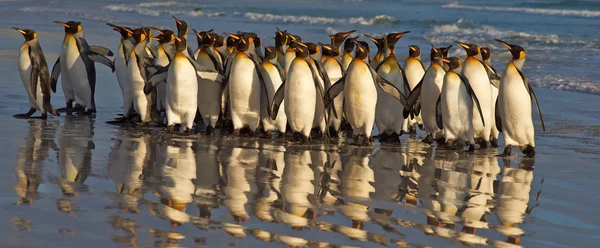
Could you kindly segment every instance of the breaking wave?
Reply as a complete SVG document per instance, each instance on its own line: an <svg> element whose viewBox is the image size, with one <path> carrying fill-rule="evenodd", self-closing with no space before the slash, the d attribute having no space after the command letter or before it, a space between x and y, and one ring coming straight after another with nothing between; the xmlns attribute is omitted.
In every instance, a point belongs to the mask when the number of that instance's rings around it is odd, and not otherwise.
<svg viewBox="0 0 600 248"><path fill-rule="evenodd" d="M340 19L325 17L304 16L284 15L279 15L273 14L248 12L243 15L247 18L253 21L272 23L291 23L314 24L326 25L331 24L340 24L349 23L355 25L369 26L382 25L388 25L393 24L398 22L398 19L390 16L384 15L379 15L372 18L368 18L360 17L345 19Z"/></svg>
<svg viewBox="0 0 600 248"><path fill-rule="evenodd" d="M531 8L507 7L500 7L478 6L462 5L457 2L454 2L449 4L443 5L442 8L457 9L464 9L480 11L501 12L514 12L532 14L546 15L561 16L567 16L587 18L600 18L600 11L580 10L571 10L553 9Z"/></svg>

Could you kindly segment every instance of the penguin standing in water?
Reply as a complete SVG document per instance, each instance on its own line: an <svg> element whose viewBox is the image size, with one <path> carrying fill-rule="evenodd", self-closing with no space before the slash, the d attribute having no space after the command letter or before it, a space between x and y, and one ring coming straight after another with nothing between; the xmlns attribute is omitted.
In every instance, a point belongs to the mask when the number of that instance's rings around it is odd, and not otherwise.
<svg viewBox="0 0 600 248"><path fill-rule="evenodd" d="M385 51L386 47L385 46L385 41L386 37L379 38L375 38L371 36L367 35L364 35L368 38L375 44L377 48L377 52L372 59L370 63L371 67L375 68L381 63L384 61L386 56Z"/></svg>
<svg viewBox="0 0 600 248"><path fill-rule="evenodd" d="M46 60L38 40L37 34L34 30L28 29L21 29L14 27L13 28L24 36L25 40L19 51L19 62L18 66L22 82L26 90L30 104L30 109L27 113L14 115L17 118L28 118L37 111L41 111L41 118L46 120L48 112L55 116L59 116L59 112L55 110L51 104L50 85L50 76Z"/></svg>
<svg viewBox="0 0 600 248"><path fill-rule="evenodd" d="M357 47L354 59L350 65L345 75L327 90L324 97L324 107L327 108L334 98L343 91L344 93L344 112L350 125L352 126L355 137L356 144L361 145L370 144L373 140L371 134L375 118L375 113L378 97L377 86L386 92L390 94L404 106L407 105L406 99L403 93L391 83L382 77L367 63L363 60L369 55L366 48L360 43L355 41Z"/></svg>
<svg viewBox="0 0 600 248"><path fill-rule="evenodd" d="M494 111L492 111L492 120L495 120L495 111L496 105L499 89L498 90L499 84L499 79L490 79L492 83L493 87L491 87L492 93L492 108ZM485 64L487 66L497 75L496 70L492 67L491 60L491 56L490 49L486 47L482 47L481 50L482 60ZM493 147L498 147L498 142L499 132L496 126L495 121L492 121L491 125L492 125L490 140L490 145Z"/></svg>
<svg viewBox="0 0 600 248"><path fill-rule="evenodd" d="M420 57L421 53L420 47L413 45L409 45L409 56L406 60L404 66L404 70L407 81L409 87L409 91L405 91L406 94L413 90L418 83L422 80L425 73L425 69ZM423 123L420 112L416 112L414 116L409 118L410 134L416 134L416 125L419 125L420 129L424 129L422 128Z"/></svg>
<svg viewBox="0 0 600 248"><path fill-rule="evenodd" d="M265 48L265 57L261 66L262 66L263 73L267 89L267 99L273 99L276 92L285 80L284 69L279 64L277 60L277 48L269 46ZM271 108L264 103L261 103L261 118L263 127L267 137L271 137L271 133L274 131L278 131L280 136L283 137L286 131L287 119L285 112L278 114L275 120L271 120L270 115L269 117L267 108Z"/></svg>
<svg viewBox="0 0 600 248"><path fill-rule="evenodd" d="M503 133L505 144L505 148L502 156L506 157L511 155L512 146L518 145L527 158L535 156L535 133L531 115L532 109L532 99L535 100L537 110L540 117L542 128L545 132L545 126L537 98L528 79L522 71L526 56L526 52L521 46L509 44L503 41L496 39L511 52L512 58L507 66L500 83L498 99L496 106L496 125L499 131Z"/></svg>
<svg viewBox="0 0 600 248"><path fill-rule="evenodd" d="M315 110L318 105L317 101L322 101L323 91L322 86L319 81L319 77L323 78L323 75L315 70L310 61L308 46L299 42L293 42L297 44L295 58L291 64L288 74L285 81L279 88L275 94L271 107L271 118L275 119L279 111L282 100L285 106L284 110L288 119L288 122L294 134L294 140L300 140L307 141L311 138L310 135L315 118ZM324 109L320 109L324 113Z"/></svg>
<svg viewBox="0 0 600 248"><path fill-rule="evenodd" d="M460 46L464 48L468 55L464 62L462 75L468 79L478 98L481 99L481 109L483 116L478 116L479 113L474 113L473 116L474 138L481 148L487 148L491 132L492 110L492 87L488 70L484 63L481 60L481 56L480 49L477 45L457 42ZM481 120L483 120L490 125L485 126Z"/></svg>
<svg viewBox="0 0 600 248"><path fill-rule="evenodd" d="M403 128L405 120L401 112L403 108L407 108L407 105L402 105L392 97L384 94L380 94L378 98L377 106L375 114L375 122L380 135L379 142L399 142L399 136L404 132ZM408 93L406 83L407 82L405 74L396 57L394 49L396 44L399 39L410 31L399 33L392 33L387 35L384 41L386 49L390 53L381 64L375 69L380 76L405 93ZM383 93L380 89L379 93Z"/></svg>
<svg viewBox="0 0 600 248"><path fill-rule="evenodd" d="M222 90L222 85L211 81L207 79L198 78L198 110L206 127L205 134L209 135L213 133L220 115L220 94ZM211 34L212 30L200 32L194 30L198 41L198 49L194 55L197 63L201 66L212 69L222 74L223 70L219 55L213 50L214 38Z"/></svg>
<svg viewBox="0 0 600 248"><path fill-rule="evenodd" d="M147 45L150 39L149 28L140 28L133 31L133 36L135 40L135 45L133 49L130 53L128 63L127 61L129 83L132 90L132 98L134 110L140 115L140 121L139 126L147 126L156 112L156 91L146 95L144 91L145 85L149 77L147 70L147 68L153 65L153 60L148 55L146 51Z"/></svg>
<svg viewBox="0 0 600 248"><path fill-rule="evenodd" d="M117 77L117 80L121 89L123 100L123 118L120 120L111 121L110 123L114 123L123 122L134 112L133 108L131 88L128 79L128 74L127 61L129 60L129 56L134 46L134 40L132 36L132 30L127 27L118 26L110 23L106 23L122 36L117 50L117 57L114 58L115 69Z"/></svg>
<svg viewBox="0 0 600 248"><path fill-rule="evenodd" d="M166 29L162 30L154 28L158 33L157 37L152 38L160 43L158 44L156 58L154 62L154 66L168 67L176 52L175 45L175 36L173 31ZM162 83L156 86L156 107L162 119L165 114L166 102L166 84ZM167 122L161 119L161 123Z"/></svg>
<svg viewBox="0 0 600 248"><path fill-rule="evenodd" d="M114 55L109 49L97 46L89 46L84 37L83 29L80 22L70 21L66 23L57 21L55 23L62 25L65 29L65 35L60 55L53 67L51 75L51 87L53 92L56 92L56 87L59 75L62 74L61 79L63 91L66 99L66 112L81 111L87 108L86 114L92 114L96 112L96 106L94 97L96 80L96 72L94 62L102 63L110 67L114 73L115 68L114 62L106 57ZM73 101L77 102L75 108L73 108Z"/></svg>
<svg viewBox="0 0 600 248"><path fill-rule="evenodd" d="M441 60L449 65L450 70L445 75L442 90L436 104L436 118L438 127L443 130L443 134L445 138L446 147L450 149L461 149L466 141L469 145L469 152L475 149L474 143L473 110L473 103L480 114L482 112L478 98L466 77L460 74L462 67L461 61L455 57L450 58ZM479 116L483 125L485 122L482 116Z"/></svg>
<svg viewBox="0 0 600 248"><path fill-rule="evenodd" d="M344 71L341 63L339 59L339 48L328 45L322 45L323 53L322 62L324 71L325 70L330 82L336 82L344 75ZM342 121L342 115L334 116L331 111L335 111L337 113L342 113L343 111L344 94L340 94L333 100L335 108L334 110L328 110L328 121L329 133L331 137L335 137L339 135L338 134Z"/></svg>
<svg viewBox="0 0 600 248"><path fill-rule="evenodd" d="M229 98L229 107L234 128L234 135L240 135L243 128L247 128L248 135L253 136L260 123L261 96L264 97L268 96L266 84L262 73L260 64L249 52L249 47L253 45L254 38L246 33L239 36L231 34L229 35L239 39L236 48L236 53L231 59L228 76L228 82L222 95L222 112L227 112L225 108L227 100ZM269 98L263 101L269 103Z"/></svg>
<svg viewBox="0 0 600 248"><path fill-rule="evenodd" d="M440 141L442 130L437 126L436 119L436 103L442 89L445 72L441 60L443 57L442 52L432 44L431 52L430 54L431 64L423 77L410 94L408 101L409 106L413 106L414 112L418 113L420 110L424 129L427 134L426 138L422 140L425 143L432 144L435 136Z"/></svg>

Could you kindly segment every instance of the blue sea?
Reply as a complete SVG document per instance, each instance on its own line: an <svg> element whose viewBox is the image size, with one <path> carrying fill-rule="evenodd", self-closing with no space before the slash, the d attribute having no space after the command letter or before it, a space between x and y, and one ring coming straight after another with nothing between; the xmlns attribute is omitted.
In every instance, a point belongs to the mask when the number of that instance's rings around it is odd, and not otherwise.
<svg viewBox="0 0 600 248"><path fill-rule="evenodd" d="M451 247L469 245L505 247L596 247L600 242L598 162L600 158L600 47L600 1L541 0L469 1L316 0L124 1L0 0L0 96L0 156L4 162L0 165L0 246L23 247L68 247L156 246L179 247L207 246L274 247L286 246L317 247L337 246L360 247ZM502 73L511 56L494 38L522 46L528 52L524 72L535 87L548 130L543 133L535 114L537 154L535 160L515 156L507 160L494 157L501 149L478 150L473 154L440 150L420 142L422 132L416 137L402 136L402 145L376 144L370 148L353 147L344 140L315 141L305 144L249 138L192 136L176 138L157 129L137 130L104 124L121 113L121 96L115 75L102 65L97 65L96 101L99 109L96 118L54 116L45 121L13 119L11 115L26 112L30 107L17 70L17 53L24 38L9 27L36 29L50 67L59 55L64 30L52 21L81 21L89 43L116 49L120 37L105 22L128 26L150 26L175 29L173 14L198 31L212 29L219 33L253 31L262 37L265 45L271 45L276 27L301 36L306 41L329 43L328 34L356 29L355 35L381 36L391 32L412 31L398 42L395 53L401 58L407 57L409 45L418 45L427 52L431 43L437 46L455 45L449 55L464 58L466 53L453 42L460 41L491 47L493 66ZM64 97L60 88L51 100L55 107L64 106ZM428 51L422 60L428 65ZM177 197L184 199L178 202L168 201Z"/></svg>

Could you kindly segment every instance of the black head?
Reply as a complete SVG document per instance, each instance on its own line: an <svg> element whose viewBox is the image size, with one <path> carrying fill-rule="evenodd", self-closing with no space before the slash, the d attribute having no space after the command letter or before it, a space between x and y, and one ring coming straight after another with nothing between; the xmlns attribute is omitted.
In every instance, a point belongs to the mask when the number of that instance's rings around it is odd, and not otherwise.
<svg viewBox="0 0 600 248"><path fill-rule="evenodd" d="M350 30L352 31L344 32L339 32L333 35L331 35L329 36L331 40L331 45L337 47L341 46L345 39L351 34L357 31L355 30Z"/></svg>
<svg viewBox="0 0 600 248"><path fill-rule="evenodd" d="M288 36L287 30L281 31L278 27L275 33L275 45L276 47L280 47L286 44L288 44L289 37Z"/></svg>
<svg viewBox="0 0 600 248"><path fill-rule="evenodd" d="M240 35L239 36L234 34L229 34L229 36L236 40L236 49L239 51L246 51L248 50L250 45L253 41L253 37L252 37L249 35L244 33Z"/></svg>
<svg viewBox="0 0 600 248"><path fill-rule="evenodd" d="M175 46L176 50L182 52L180 51L185 51L187 48L187 42L185 38L183 37L176 36L175 39Z"/></svg>
<svg viewBox="0 0 600 248"><path fill-rule="evenodd" d="M359 43L366 49L368 55L369 53L370 55L370 47L368 43L369 42L363 41L356 41Z"/></svg>
<svg viewBox="0 0 600 248"><path fill-rule="evenodd" d="M306 43L304 43L306 46L308 50L310 55L312 55L317 53L320 51L320 47L317 44L310 42Z"/></svg>
<svg viewBox="0 0 600 248"><path fill-rule="evenodd" d="M65 33L70 34L74 34L79 32L83 29L80 22L70 21L65 23L65 22L56 21L54 22L65 27Z"/></svg>
<svg viewBox="0 0 600 248"><path fill-rule="evenodd" d="M178 36L183 37L187 36L188 32L188 26L186 22L177 18L178 17L172 16L175 19L178 32Z"/></svg>
<svg viewBox="0 0 600 248"><path fill-rule="evenodd" d="M449 51L452 46L451 44L450 46L446 47L440 47L439 50L441 52L442 56L442 58L447 58L448 56Z"/></svg>
<svg viewBox="0 0 600 248"><path fill-rule="evenodd" d="M208 31L203 31L199 32L195 30L193 30L197 38L198 46L199 47L211 47L213 46L215 42L214 43L215 38L212 34L213 29L212 31L212 29Z"/></svg>
<svg viewBox="0 0 600 248"><path fill-rule="evenodd" d="M453 70L462 66L462 62L459 58L455 57L449 57L451 58L442 59L443 62L449 66L450 70Z"/></svg>
<svg viewBox="0 0 600 248"><path fill-rule="evenodd" d="M395 46L399 39L403 37L406 34L411 32L409 31L404 31L406 32L396 33L391 33L386 36L386 40L385 41L387 48L393 50Z"/></svg>
<svg viewBox="0 0 600 248"><path fill-rule="evenodd" d="M237 41L238 40L230 36L228 38L227 36L227 40L226 44L228 48L229 47L232 48L236 46Z"/></svg>
<svg viewBox="0 0 600 248"><path fill-rule="evenodd" d="M132 35L136 43L137 44L145 40L148 36L147 30L144 28L139 28L134 30Z"/></svg>
<svg viewBox="0 0 600 248"><path fill-rule="evenodd" d="M132 29L128 27L119 26L109 23L105 23L109 26L113 28L113 30L114 30L120 34L122 39L127 39L131 37L132 35Z"/></svg>
<svg viewBox="0 0 600 248"><path fill-rule="evenodd" d="M354 50L355 44L355 40L356 42L357 37L351 37L353 38L348 38L344 41L344 45L343 50L344 48L344 53L350 53Z"/></svg>
<svg viewBox="0 0 600 248"><path fill-rule="evenodd" d="M385 41L386 37L376 38L373 37L368 35L364 35L373 42L380 51L385 45Z"/></svg>
<svg viewBox="0 0 600 248"><path fill-rule="evenodd" d="M276 47L272 46L266 46L264 49L265 53L264 51L265 58L266 60L270 60L275 59L277 54L276 53L277 50Z"/></svg>
<svg viewBox="0 0 600 248"><path fill-rule="evenodd" d="M431 48L430 59L431 61L435 61L437 57L438 58L444 58L440 49L436 48L433 44L431 44Z"/></svg>
<svg viewBox="0 0 600 248"><path fill-rule="evenodd" d="M166 29L162 30L153 27L153 28L158 34L157 36L152 39L159 41L157 42L161 43L161 44L170 42L174 40L175 38L174 32L171 30Z"/></svg>
<svg viewBox="0 0 600 248"><path fill-rule="evenodd" d="M226 42L224 38L216 33L212 32L211 34L214 38L214 46L217 47L222 47L225 43Z"/></svg>
<svg viewBox="0 0 600 248"><path fill-rule="evenodd" d="M12 28L16 30L23 35L26 41L30 41L32 40L37 39L37 34L34 30L28 29L20 29L18 28L14 27Z"/></svg>
<svg viewBox="0 0 600 248"><path fill-rule="evenodd" d="M490 50L488 47L481 47L481 52L482 58L484 61L490 59L491 55Z"/></svg>
<svg viewBox="0 0 600 248"><path fill-rule="evenodd" d="M415 45L410 45L409 48L409 56L412 57L419 57L421 55L421 51L419 46Z"/></svg>
<svg viewBox="0 0 600 248"><path fill-rule="evenodd" d="M516 60L524 59L526 57L526 53L522 46L515 45L509 44L505 42L498 39L495 40L497 41L507 48L511 53L513 58L511 59Z"/></svg>
<svg viewBox="0 0 600 248"><path fill-rule="evenodd" d="M358 59L364 59L368 57L369 53L368 48L364 46L364 43L354 40L353 39L353 43L356 45L356 49L355 58Z"/></svg>
<svg viewBox="0 0 600 248"><path fill-rule="evenodd" d="M298 42L302 42L302 38L300 36L291 34L287 33L288 41L287 45L292 46L292 45L294 42L294 41Z"/></svg>
<svg viewBox="0 0 600 248"><path fill-rule="evenodd" d="M464 48L467 53L468 56L475 56L479 54L480 54L480 50L478 46L474 44L465 43L457 41L456 43L460 45L460 46Z"/></svg>
<svg viewBox="0 0 600 248"><path fill-rule="evenodd" d="M295 47L296 57L303 58L307 58L309 55L309 51L307 45L304 44L300 42L293 41L292 44L296 44Z"/></svg>
<svg viewBox="0 0 600 248"><path fill-rule="evenodd" d="M330 45L321 44L323 53L324 56L328 56L335 57L339 56L339 49L338 47L334 47Z"/></svg>

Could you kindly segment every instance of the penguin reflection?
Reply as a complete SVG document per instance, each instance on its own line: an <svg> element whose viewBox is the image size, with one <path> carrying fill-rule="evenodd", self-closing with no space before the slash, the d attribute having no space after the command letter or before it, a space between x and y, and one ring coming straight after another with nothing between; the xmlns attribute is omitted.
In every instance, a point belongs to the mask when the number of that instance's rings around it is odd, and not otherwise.
<svg viewBox="0 0 600 248"><path fill-rule="evenodd" d="M284 200L284 212L280 212L279 217L283 223L291 226L295 229L300 229L308 225L308 218L313 218L316 213L311 207L311 203L308 196L314 195L315 189L313 182L315 178L313 169L311 167L312 163L310 151L302 148L288 147L285 156L285 167L282 180L282 197Z"/></svg>
<svg viewBox="0 0 600 248"><path fill-rule="evenodd" d="M60 186L64 196L78 196L74 187L74 183L78 185L82 185L91 171L92 151L95 147L93 140L94 130L94 119L89 118L65 117L59 140L59 145L60 149L58 155L58 160L60 167L61 175Z"/></svg>
<svg viewBox="0 0 600 248"><path fill-rule="evenodd" d="M147 167L152 149L150 142L150 135L144 135L140 136L128 131L121 131L115 141L114 146L109 154L109 159L108 172L115 185L117 193L121 195L118 197L119 205L125 212L132 212L139 213L138 206L138 201L144 197L144 193L142 185L144 177L143 173L144 167Z"/></svg>
<svg viewBox="0 0 600 248"><path fill-rule="evenodd" d="M399 148L381 148L376 151L372 157L371 162L373 164L374 174L374 186L375 190L371 195L372 199L387 202L393 202L400 197L398 189L401 178L399 173L405 165L406 157L406 153L401 152ZM375 209L376 212L384 213L388 216L392 214L392 210Z"/></svg>
<svg viewBox="0 0 600 248"><path fill-rule="evenodd" d="M57 122L49 122L37 120L29 120L28 133L24 143L20 146L18 155L15 166L15 171L17 178L17 183L14 188L19 199L15 204L33 204L33 198L35 198L39 186L43 181L43 164L48 158L50 149L59 150L53 140Z"/></svg>
<svg viewBox="0 0 600 248"><path fill-rule="evenodd" d="M228 147L223 149L220 159L225 169L226 179L225 193L227 197L223 204L228 208L234 220L238 223L242 223L250 218L246 206L247 202L252 202L252 198L256 195L257 191L255 180L255 172L258 161L258 151L256 148L256 141L244 142L238 147ZM239 228L227 228L227 231L234 236L245 235Z"/></svg>
<svg viewBox="0 0 600 248"><path fill-rule="evenodd" d="M440 222L440 225L445 228L436 229L436 233L438 235L445 236L441 233L437 233L440 231L445 232L449 231L441 229L453 229L457 220L458 210L462 208L466 205L463 200L468 197L468 187L470 179L469 175L473 165L473 159L468 157L465 153L450 152L440 153L436 154L436 157L439 156L443 159L443 164L442 164L437 185L439 192L438 199L441 211L437 213L437 217Z"/></svg>
<svg viewBox="0 0 600 248"><path fill-rule="evenodd" d="M224 183L221 168L219 164L217 156L219 151L218 150L214 140L210 139L207 143L203 143L196 145L195 149L196 159L196 179L194 179L194 183L195 187L194 191L195 201L199 209L199 217L209 219L213 213L211 209L220 207L220 203L218 201L218 197L221 193Z"/></svg>
<svg viewBox="0 0 600 248"><path fill-rule="evenodd" d="M398 187L399 191L399 195L398 199L400 202L404 201L408 204L415 206L418 204L417 196L418 192L419 183L419 179L421 176L420 171L421 171L424 159L424 155L423 151L426 145L424 143L413 140L408 140L407 147L406 157L406 161L400 170L400 174L402 179L400 184ZM418 118L414 119L417 120Z"/></svg>
<svg viewBox="0 0 600 248"><path fill-rule="evenodd" d="M351 148L344 160L344 168L342 174L341 190L344 197L344 204L340 207L340 211L345 215L352 220L352 228L358 229L362 229L365 221L369 220L368 213L368 206L357 202L369 200L369 197L371 193L375 192L375 188L371 185L374 181L374 172L369 166L370 156L373 149L357 148Z"/></svg>
<svg viewBox="0 0 600 248"><path fill-rule="evenodd" d="M254 213L261 221L271 222L275 221L272 214L271 207L279 209L283 209L283 206L281 192L281 181L285 166L285 153L286 149L281 145L273 145L267 143L262 144L261 151L259 154L259 166L256 170L256 181L258 186L258 190L254 207Z"/></svg>

